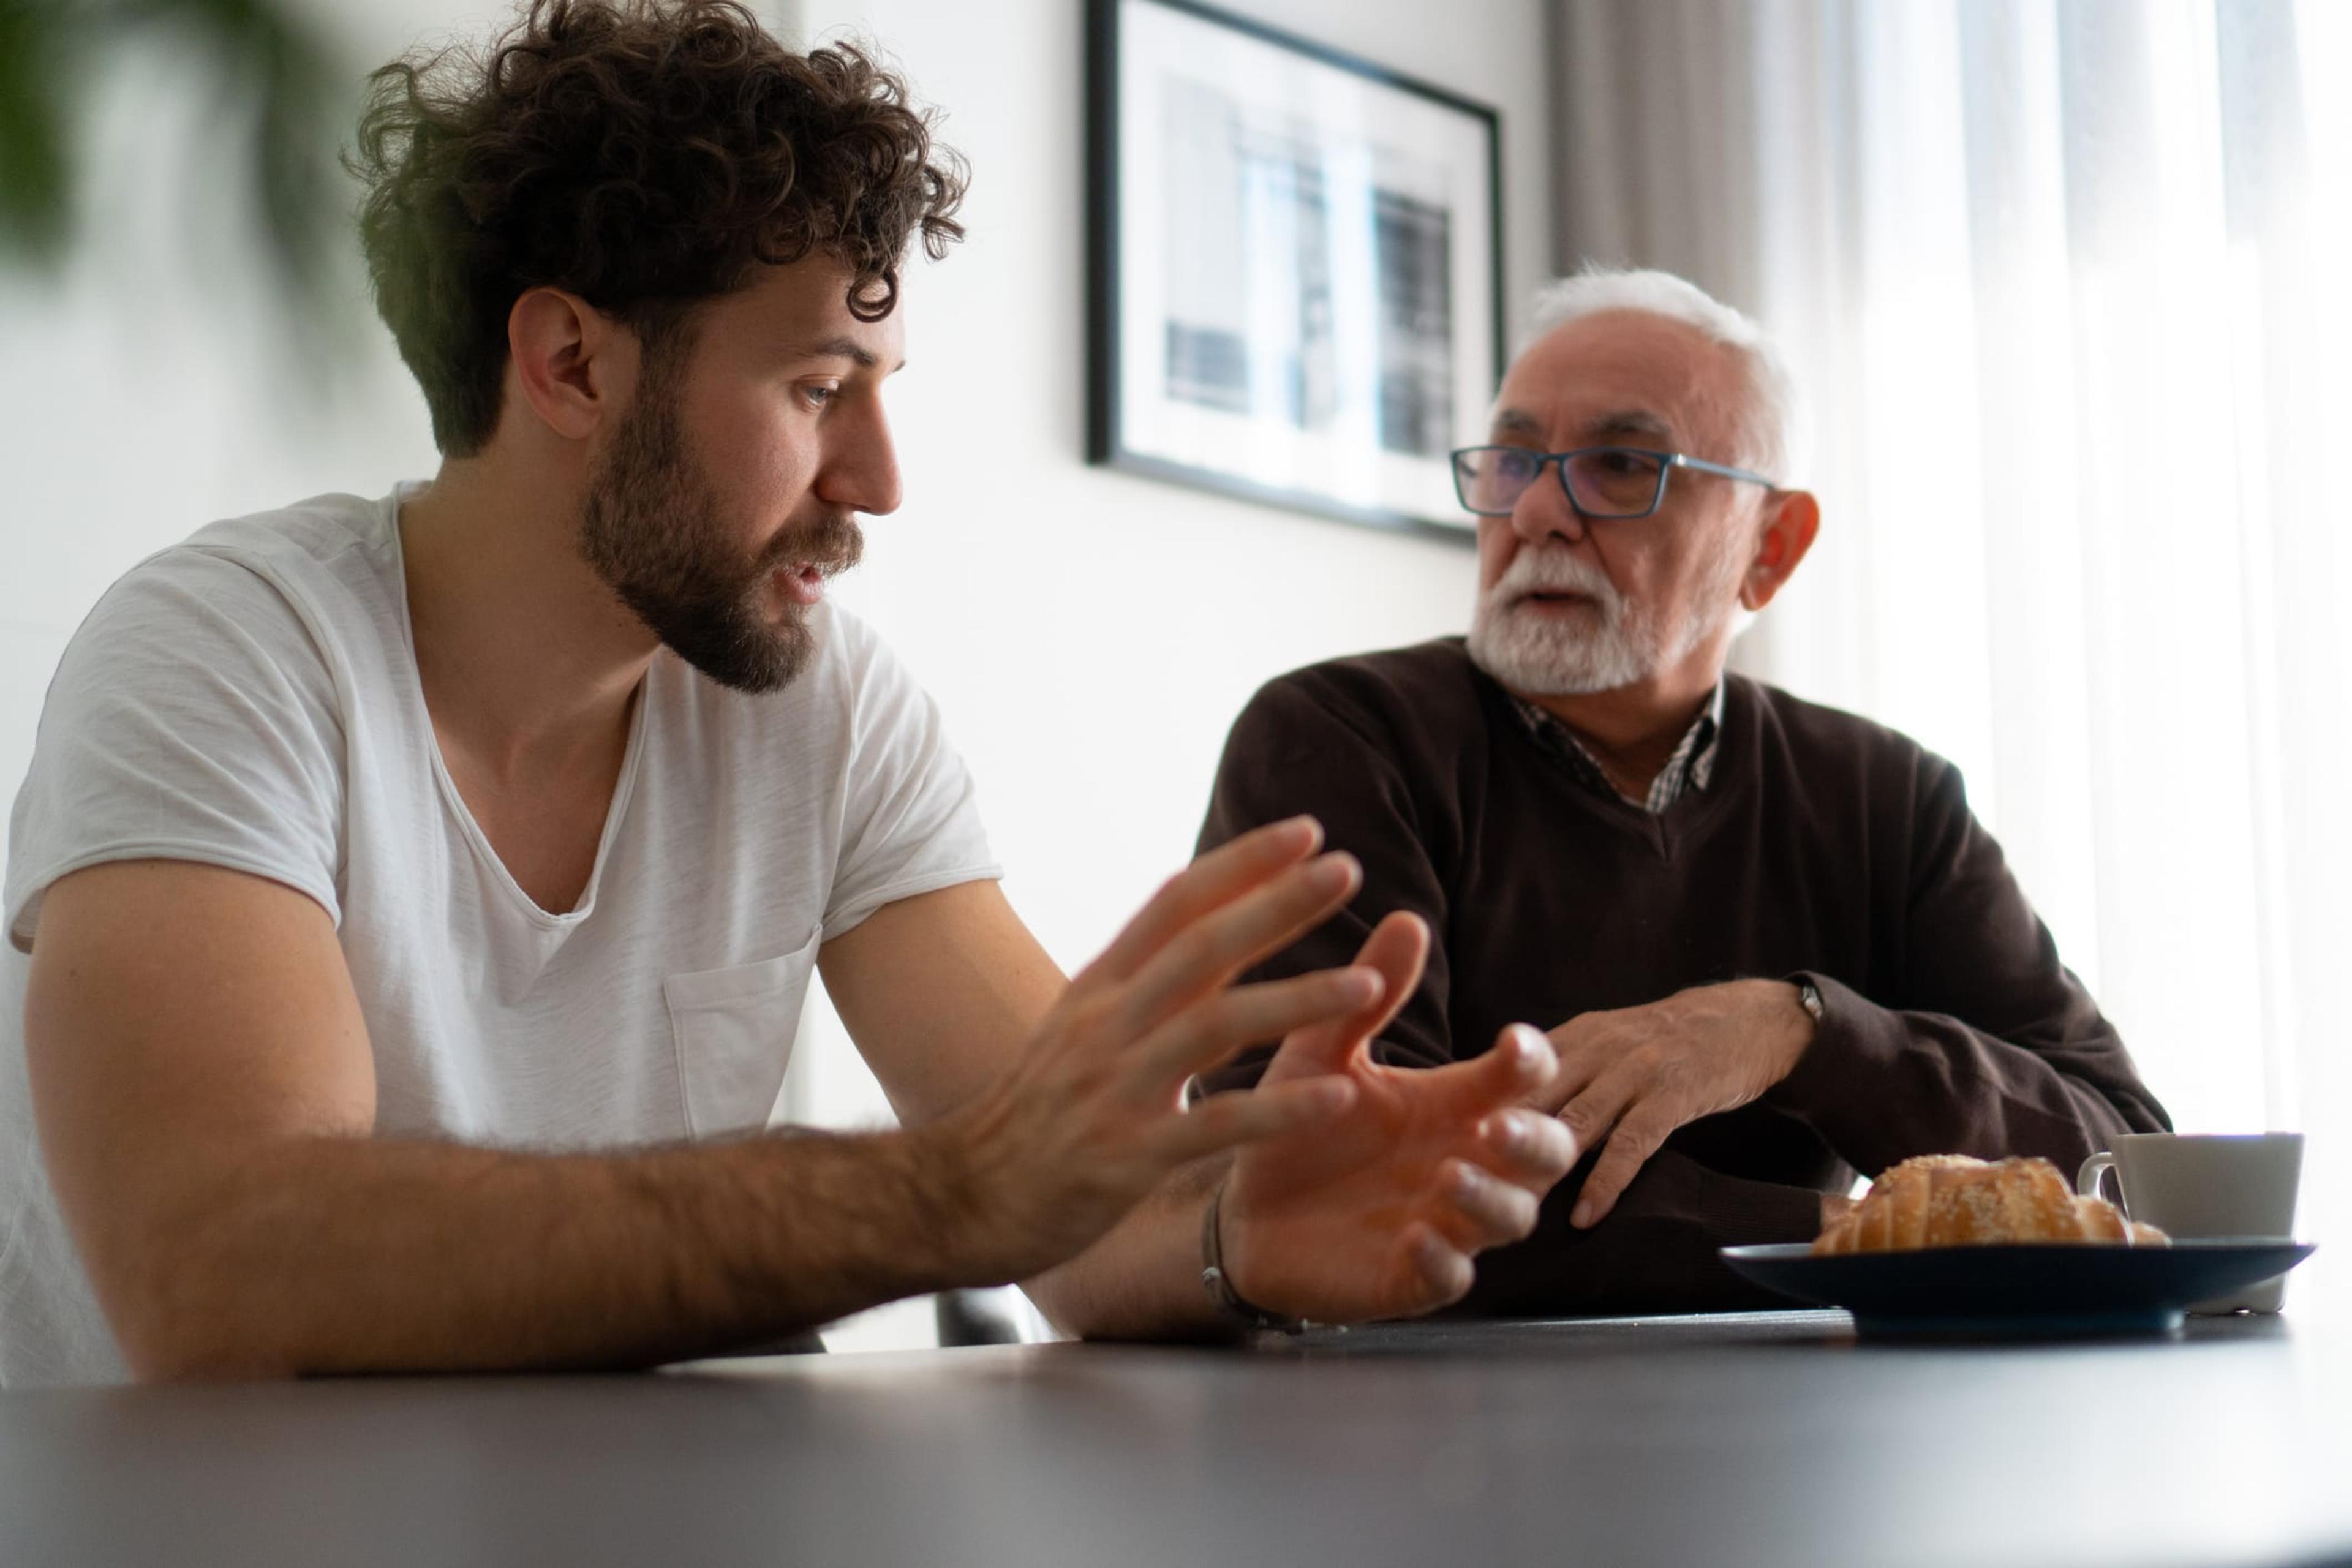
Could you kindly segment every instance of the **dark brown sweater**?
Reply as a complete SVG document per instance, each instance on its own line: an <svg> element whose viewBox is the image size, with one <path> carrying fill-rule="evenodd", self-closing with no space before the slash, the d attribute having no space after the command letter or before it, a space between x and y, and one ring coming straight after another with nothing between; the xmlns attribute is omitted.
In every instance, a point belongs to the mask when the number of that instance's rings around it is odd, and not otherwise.
<svg viewBox="0 0 2352 1568"><path fill-rule="evenodd" d="M1685 1127L1655 1155L1601 1226L1577 1233L1565 1221L1591 1156L1552 1193L1536 1237L1485 1257L1467 1310L1514 1314L1697 1310L1790 1304L1738 1281L1714 1254L1719 1245L1809 1239L1818 1228L1819 1196L1916 1153L2044 1154L2067 1173L2116 1133L2168 1127L2111 1026L2059 957L1993 840L1968 810L1958 770L1894 731L1733 675L1712 780L1657 816L1586 787L1543 752L1456 638L1318 665L1273 680L1254 698L1231 731L1200 844L1204 850L1259 824L1309 811L1365 866L1365 888L1350 908L1255 973L1260 979L1347 963L1376 921L1395 908L1420 912L1436 937L1424 983L1376 1048L1391 1065L1433 1066L1479 1054L1514 1020L1550 1028L1582 1012L1647 1004L1690 986L1753 976L1811 979L1826 1007L1816 1038L1791 1076L1755 1104ZM1255 1081L1264 1052L1215 1076L1217 1089Z"/></svg>

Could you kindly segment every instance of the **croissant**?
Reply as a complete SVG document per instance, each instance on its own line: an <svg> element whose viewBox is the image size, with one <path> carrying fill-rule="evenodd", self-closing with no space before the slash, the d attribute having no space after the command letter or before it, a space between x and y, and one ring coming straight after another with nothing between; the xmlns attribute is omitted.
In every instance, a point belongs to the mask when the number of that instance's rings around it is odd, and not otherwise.
<svg viewBox="0 0 2352 1568"><path fill-rule="evenodd" d="M1917 1249L1956 1246L2028 1243L2168 1245L2166 1234L2153 1226L2127 1220L2111 1205L2098 1197L2077 1197L2053 1165L2041 1158L2010 1158L1992 1163L1962 1155L1930 1155L1907 1160L1882 1173L1861 1201L1819 1236L1811 1247L1814 1255Z"/></svg>

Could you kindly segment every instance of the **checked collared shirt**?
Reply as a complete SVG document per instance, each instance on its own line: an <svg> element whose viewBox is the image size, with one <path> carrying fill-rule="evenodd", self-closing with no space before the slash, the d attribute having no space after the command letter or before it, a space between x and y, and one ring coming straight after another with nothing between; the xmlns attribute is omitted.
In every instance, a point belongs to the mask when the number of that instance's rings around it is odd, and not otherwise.
<svg viewBox="0 0 2352 1568"><path fill-rule="evenodd" d="M1512 704L1538 746L1587 787L1642 807L1654 816L1666 811L1687 789L1705 791L1710 781L1717 751L1725 699L1725 684L1719 679L1710 699L1641 799L1622 796L1592 753L1567 725L1537 704L1510 693Z"/></svg>

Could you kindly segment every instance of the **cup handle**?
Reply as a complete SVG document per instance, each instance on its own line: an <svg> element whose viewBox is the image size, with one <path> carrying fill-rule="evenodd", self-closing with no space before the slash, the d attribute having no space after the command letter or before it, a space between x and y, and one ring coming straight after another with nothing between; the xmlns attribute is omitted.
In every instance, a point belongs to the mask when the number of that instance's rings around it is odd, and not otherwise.
<svg viewBox="0 0 2352 1568"><path fill-rule="evenodd" d="M2102 1152L2090 1156L2080 1168L2076 1182L2078 1194L2086 1197L2103 1197L2104 1176L2116 1166L2116 1156L2110 1152Z"/></svg>

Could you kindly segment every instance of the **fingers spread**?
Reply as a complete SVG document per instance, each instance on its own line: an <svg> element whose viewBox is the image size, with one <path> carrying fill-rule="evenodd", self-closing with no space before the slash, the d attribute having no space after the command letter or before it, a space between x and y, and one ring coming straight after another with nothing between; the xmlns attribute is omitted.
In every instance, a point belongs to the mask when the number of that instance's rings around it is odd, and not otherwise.
<svg viewBox="0 0 2352 1568"><path fill-rule="evenodd" d="M1412 1283L1407 1303L1400 1303L1400 1315L1412 1315L1433 1310L1459 1300L1467 1293L1475 1280L1475 1268L1469 1258L1425 1224L1417 1223L1407 1229L1402 1240Z"/></svg>
<svg viewBox="0 0 2352 1568"><path fill-rule="evenodd" d="M1251 1090L1216 1095L1170 1120L1152 1135L1154 1154L1171 1168L1237 1145L1322 1124L1345 1112L1355 1102L1356 1085L1343 1077L1328 1076Z"/></svg>
<svg viewBox="0 0 2352 1568"><path fill-rule="evenodd" d="M1492 1113L1478 1128L1483 1160L1493 1172L1539 1194L1548 1190L1572 1168L1580 1152L1577 1141L1564 1122L1528 1108L1513 1108Z"/></svg>
<svg viewBox="0 0 2352 1568"><path fill-rule="evenodd" d="M1166 1084L1211 1068L1246 1045L1282 1037L1292 1031L1378 1005L1384 982L1380 971L1360 966L1307 974L1213 993L1155 1029L1130 1055L1126 1067L1146 1095L1158 1093Z"/></svg>
<svg viewBox="0 0 2352 1568"><path fill-rule="evenodd" d="M1118 1005L1115 1030L1124 1041L1139 1038L1202 996L1230 981L1240 970L1285 946L1344 904L1360 884L1362 871L1351 856L1332 853L1290 869L1192 923L1169 942L1127 983L1127 994Z"/></svg>
<svg viewBox="0 0 2352 1568"><path fill-rule="evenodd" d="M1429 949L1428 925L1417 915L1406 910L1394 910L1383 918L1368 937L1355 962L1379 969L1389 984L1380 1005L1349 1021L1368 1036L1374 1036L1388 1026L1417 989Z"/></svg>
<svg viewBox="0 0 2352 1568"><path fill-rule="evenodd" d="M1523 1024L1507 1026L1490 1051L1468 1063L1435 1069L1433 1077L1442 1082L1445 1104L1450 1111L1467 1117L1517 1102L1551 1075L1558 1060L1546 1037Z"/></svg>
<svg viewBox="0 0 2352 1568"><path fill-rule="evenodd" d="M1203 855L1163 885L1105 951L1073 983L1080 986L1129 979L1184 929L1312 855L1322 842L1321 826L1311 817L1300 816L1258 828Z"/></svg>
<svg viewBox="0 0 2352 1568"><path fill-rule="evenodd" d="M1464 1251L1477 1251L1520 1239L1532 1232L1538 1215L1538 1196L1518 1185L1501 1180L1465 1160L1450 1160L1443 1173L1445 1201L1455 1217L1468 1224L1468 1236L1455 1235L1456 1243L1468 1242Z"/></svg>
<svg viewBox="0 0 2352 1568"><path fill-rule="evenodd" d="M1356 1049L1383 1030L1418 987L1428 948L1428 928L1419 917L1406 911L1394 911L1379 922L1358 952L1355 963L1379 971L1385 984L1381 996L1360 1011L1299 1031L1286 1038L1266 1073L1268 1082L1303 1074L1340 1070Z"/></svg>

